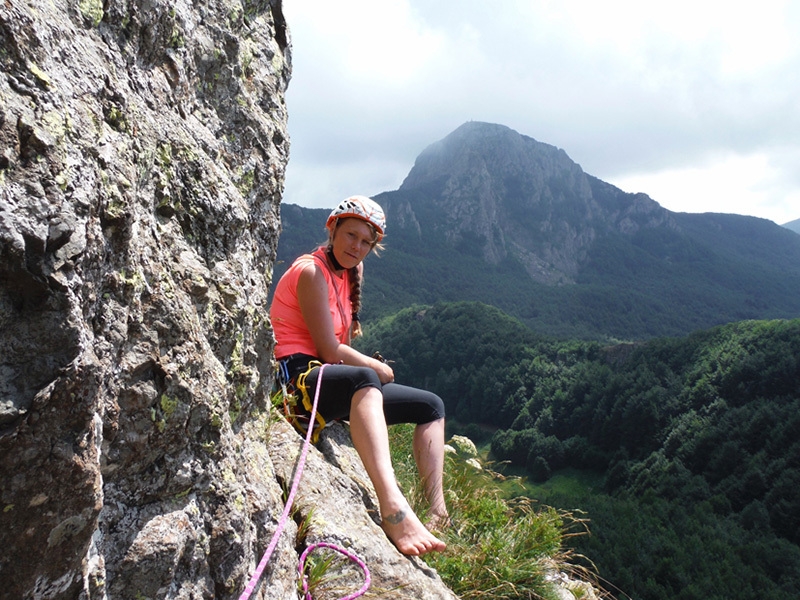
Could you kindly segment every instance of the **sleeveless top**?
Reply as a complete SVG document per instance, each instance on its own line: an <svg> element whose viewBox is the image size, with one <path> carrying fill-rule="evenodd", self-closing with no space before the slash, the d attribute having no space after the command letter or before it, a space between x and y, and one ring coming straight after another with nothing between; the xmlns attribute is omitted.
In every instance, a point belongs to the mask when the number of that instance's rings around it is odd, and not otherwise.
<svg viewBox="0 0 800 600"><path fill-rule="evenodd" d="M328 303L335 335L341 343L348 344L350 328L352 323L352 307L350 299L350 275L348 270L344 271L343 277L337 277L327 264L324 248L320 248L311 254L305 254L296 259L279 281L276 287L270 311L270 317L276 342L274 353L277 360L299 353L317 356L317 350L301 312L297 295L297 286L300 274L303 268L314 262L320 267L326 279L328 290Z"/></svg>

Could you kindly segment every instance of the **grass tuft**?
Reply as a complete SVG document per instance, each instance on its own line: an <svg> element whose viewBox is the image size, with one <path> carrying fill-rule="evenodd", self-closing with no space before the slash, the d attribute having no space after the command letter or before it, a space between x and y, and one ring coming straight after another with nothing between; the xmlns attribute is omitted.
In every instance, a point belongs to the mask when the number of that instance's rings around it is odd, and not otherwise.
<svg viewBox="0 0 800 600"><path fill-rule="evenodd" d="M571 563L572 553L563 543L570 537L588 533L587 520L577 514L537 504L535 500L522 496L508 498L507 490L512 488L507 478L484 466L480 471L456 455L446 454L444 486L448 508L453 524L443 532L436 532L448 545L444 553L432 553L423 557L426 563L437 570L442 579L462 600L505 599L555 600L559 598L554 581L562 574L582 580L596 581L589 570ZM413 426L401 425L390 428L390 440L397 479L417 514L424 517L427 506L413 459L412 440Z"/></svg>

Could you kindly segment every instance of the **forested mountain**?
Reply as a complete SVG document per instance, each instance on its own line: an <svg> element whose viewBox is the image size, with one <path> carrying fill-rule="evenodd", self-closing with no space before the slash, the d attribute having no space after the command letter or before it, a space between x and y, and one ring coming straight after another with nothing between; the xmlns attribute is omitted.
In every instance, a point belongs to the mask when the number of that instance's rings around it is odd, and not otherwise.
<svg viewBox="0 0 800 600"><path fill-rule="evenodd" d="M560 341L535 335L521 323L493 308L473 302L408 308L371 326L362 344L366 352L377 350L396 361L395 370L399 381L432 389L442 396L456 430L491 443L493 457L524 469L535 482L566 472L572 483L554 491L533 493L538 500L559 507L587 511L592 536L576 538L576 546L598 566L601 575L623 591L616 597L646 600L762 600L800 597L800 441L795 433L800 429L800 319L738 322L685 336L609 346L589 341Z"/></svg>
<svg viewBox="0 0 800 600"><path fill-rule="evenodd" d="M800 315L800 236L767 220L735 215L672 213L644 194L628 194L584 172L565 152L502 126L470 121L423 151L399 189L374 196L387 212L386 251L368 259L364 309L366 318L387 315L415 303L474 300L497 306L537 331L563 337L636 339L685 334L697 329L743 319L788 318ZM324 224L328 211L284 205L276 278L293 258L325 239Z"/></svg>

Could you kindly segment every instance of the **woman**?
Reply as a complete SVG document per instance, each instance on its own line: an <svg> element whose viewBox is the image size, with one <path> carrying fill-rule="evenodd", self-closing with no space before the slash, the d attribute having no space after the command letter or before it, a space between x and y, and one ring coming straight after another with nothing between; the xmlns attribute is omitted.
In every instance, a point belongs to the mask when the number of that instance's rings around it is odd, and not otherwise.
<svg viewBox="0 0 800 600"><path fill-rule="evenodd" d="M388 364L359 352L350 346L351 339L360 334L358 318L364 258L380 243L385 229L385 216L380 206L366 196L354 196L345 200L332 211L327 221L328 245L296 260L277 284L270 314L276 340L275 355L293 380L309 369L309 361L326 362L317 410L325 420L345 419L349 421L352 439L377 493L383 528L396 547L404 554L415 555L444 550L445 544L430 531L449 522L442 486L444 435L444 407L440 398L432 393L394 383L394 373ZM414 454L430 507L429 531L414 513L397 485L390 457L387 424L416 423L413 441ZM313 398L319 368L310 371L305 378Z"/></svg>

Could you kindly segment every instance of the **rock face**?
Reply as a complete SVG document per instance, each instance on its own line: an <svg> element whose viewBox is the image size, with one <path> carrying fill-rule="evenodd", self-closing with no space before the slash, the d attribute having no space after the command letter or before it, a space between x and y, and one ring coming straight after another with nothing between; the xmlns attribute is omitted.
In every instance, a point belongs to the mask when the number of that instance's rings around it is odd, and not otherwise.
<svg viewBox="0 0 800 600"><path fill-rule="evenodd" d="M290 42L280 0L171 2L148 0L103 3L98 0L7 0L0 5L0 479L0 578L3 598L59 599L142 598L238 598L275 529L300 438L268 409L273 380L272 339L266 304L279 230L279 209L288 150L284 93L290 77ZM354 514L332 525L311 520L302 536L292 520L253 598L295 598L298 552L310 537L335 534L372 558L373 579L387 589L400 585L414 598L449 598L453 595L420 563L401 557L366 512L362 489L314 448L310 462L313 478L303 485L321 489L315 515ZM298 500L298 520L310 511L303 492ZM358 463L351 449L340 443L341 454Z"/></svg>
<svg viewBox="0 0 800 600"><path fill-rule="evenodd" d="M597 237L612 231L631 233L643 227L676 227L668 211L644 194L627 194L588 175L562 150L520 134L505 126L469 121L422 152L398 191L381 196L394 226L416 231L418 235L442 236L454 245L480 251L482 258L493 265L510 257L521 262L534 280L547 284L573 283L585 251ZM421 231L422 222L435 223L439 232Z"/></svg>

